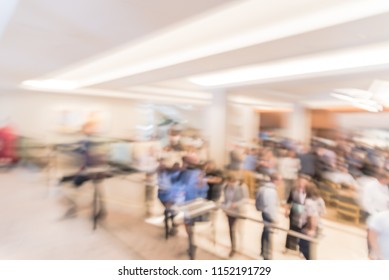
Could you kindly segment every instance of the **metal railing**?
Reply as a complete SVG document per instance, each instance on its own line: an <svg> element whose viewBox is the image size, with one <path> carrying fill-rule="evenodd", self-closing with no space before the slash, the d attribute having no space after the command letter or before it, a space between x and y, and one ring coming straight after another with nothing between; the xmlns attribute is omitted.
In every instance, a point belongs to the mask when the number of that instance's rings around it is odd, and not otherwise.
<svg viewBox="0 0 389 280"><path fill-rule="evenodd" d="M275 224L267 224L262 220L251 217L244 215L238 214L234 212L230 211L226 209L220 208L221 209L222 209L225 214L239 219L246 220L256 223L262 224L270 229L270 252L274 248L273 244L274 240L273 241L272 234L276 231L281 231L286 233L287 235L295 237L310 242L310 259L315 260L313 259L317 259L317 246L319 242L319 239L315 237L312 237L303 233L288 229L278 226Z"/></svg>
<svg viewBox="0 0 389 280"><path fill-rule="evenodd" d="M188 218L195 218L217 210L221 209L226 215L234 217L238 219L247 220L256 223L262 224L268 228L270 232L269 243L270 241L270 252L272 252L274 247L273 244L273 240L272 236L275 231L280 231L284 232L288 235L310 242L310 259L317 259L317 246L319 242L319 239L314 237L309 236L300 232L295 231L278 226L275 224L266 224L263 220L236 213L236 212L225 209L221 206L212 201L208 201L203 199L197 199L193 201L180 206L175 208L176 211L181 211L185 212ZM214 221L212 221L212 227L214 242L215 245L216 243L215 228ZM165 229L166 233L168 230L166 227Z"/></svg>

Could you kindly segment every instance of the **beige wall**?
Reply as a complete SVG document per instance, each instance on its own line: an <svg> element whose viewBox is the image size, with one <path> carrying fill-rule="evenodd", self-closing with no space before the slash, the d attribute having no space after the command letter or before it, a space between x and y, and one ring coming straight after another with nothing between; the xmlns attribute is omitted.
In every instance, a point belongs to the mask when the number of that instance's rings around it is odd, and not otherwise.
<svg viewBox="0 0 389 280"><path fill-rule="evenodd" d="M0 120L9 117L10 121L17 129L19 134L36 138L42 138L48 141L53 141L69 139L69 136L65 136L57 133L56 128L58 117L58 110L65 108L70 109L99 110L106 111L110 118L111 122L110 129L105 136L112 137L127 137L136 125L142 125L147 123L147 114L140 113L138 103L134 100L126 99L97 97L93 97L47 93L20 91L9 91L7 92L0 92ZM188 111L183 111L182 114L187 119L189 124L197 128L202 128L203 122L203 118L198 112Z"/></svg>
<svg viewBox="0 0 389 280"><path fill-rule="evenodd" d="M294 140L298 141L302 143L309 143L311 136L311 112L301 104L294 104L292 112L288 113L286 121L286 126L285 133L286 131L286 136Z"/></svg>
<svg viewBox="0 0 389 280"><path fill-rule="evenodd" d="M352 112L348 113L336 113L335 116L336 121L339 127L347 129L362 128L378 128L389 129L389 112L372 113L370 112Z"/></svg>

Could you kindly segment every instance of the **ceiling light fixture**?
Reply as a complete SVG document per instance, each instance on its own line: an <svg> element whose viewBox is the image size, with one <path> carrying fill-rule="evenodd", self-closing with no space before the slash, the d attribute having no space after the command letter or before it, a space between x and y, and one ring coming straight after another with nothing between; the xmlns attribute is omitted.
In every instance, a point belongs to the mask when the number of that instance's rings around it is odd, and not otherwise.
<svg viewBox="0 0 389 280"><path fill-rule="evenodd" d="M288 103L283 103L267 102L259 99L246 97L247 96L233 96L228 98L228 101L233 104L240 105L250 106L253 108L263 110L285 110L287 111L291 109L291 105Z"/></svg>
<svg viewBox="0 0 389 280"><path fill-rule="evenodd" d="M339 89L335 89L336 93L337 93L340 95L342 95L359 99L364 100L368 100L372 98L373 97L373 93L370 91L363 90L354 88L341 88Z"/></svg>
<svg viewBox="0 0 389 280"><path fill-rule="evenodd" d="M290 77L307 77L324 72L328 73L336 71L359 68L363 67L389 64L389 55L388 51L389 46L389 42L361 47L338 51L328 52L318 55L303 56L285 60L277 61L273 63L266 63L253 66L236 69L210 74L191 77L189 81L195 84L207 87L235 85L250 82L254 82L258 83L269 82Z"/></svg>
<svg viewBox="0 0 389 280"><path fill-rule="evenodd" d="M377 103L375 104L370 104L362 102L359 102L358 101L350 103L355 107L366 110L370 112L379 112L383 111L383 106Z"/></svg>
<svg viewBox="0 0 389 280"><path fill-rule="evenodd" d="M136 87L132 87L128 89L129 91L134 92L138 92L150 94L158 94L162 95L179 97L188 98L203 99L208 100L212 99L212 94L208 92L192 91L180 90L168 88L159 87L147 86L138 86Z"/></svg>
<svg viewBox="0 0 389 280"><path fill-rule="evenodd" d="M383 111L386 100L387 93L389 88L389 82L377 80L375 80L370 87L368 91L359 89L351 88L347 88L337 89L330 95L338 99L344 100L351 103L353 106L372 112L378 112Z"/></svg>
<svg viewBox="0 0 389 280"><path fill-rule="evenodd" d="M88 96L97 97L118 98L140 100L147 101L151 103L178 104L187 104L206 105L210 105L210 100L204 100L200 99L176 97L142 93L128 92L110 90L94 89L80 89L70 90L60 89L40 88L30 87L29 90L41 92L46 92L73 95Z"/></svg>

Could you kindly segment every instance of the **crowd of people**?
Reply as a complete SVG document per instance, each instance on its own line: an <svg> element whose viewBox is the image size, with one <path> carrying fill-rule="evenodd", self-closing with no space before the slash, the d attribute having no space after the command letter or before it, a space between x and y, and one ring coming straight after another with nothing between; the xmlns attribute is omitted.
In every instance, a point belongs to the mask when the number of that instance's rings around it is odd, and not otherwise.
<svg viewBox="0 0 389 280"><path fill-rule="evenodd" d="M230 163L223 167L217 167L213 161L201 161L197 153L188 154L182 158L182 162L173 162L167 157L161 158L158 170L158 196L168 212L172 205L189 201L199 197L218 202L226 212L231 242L230 257L236 253L235 228L236 221L250 198L255 200L257 209L261 212L264 226L261 242L261 254L264 259L271 259L269 240L272 225L277 224L280 209L284 208L286 217L288 217L290 230L314 238L318 237L322 229L321 217L326 214L326 204L321 195L322 185L329 182L339 187L337 194L355 202L360 208L371 232L376 228L374 215L389 209L389 178L386 171L389 166L385 151L374 149L348 139L341 139L335 144L314 139L308 147L287 139L263 139L256 144L248 146L236 145L229 151ZM285 244L284 254L294 251L298 252L306 259L311 259L310 239L298 238L294 235L288 235ZM369 232L369 258L383 258L384 252L377 253L377 244L381 240ZM194 220L184 221L189 235L193 229ZM172 234L176 233L174 221Z"/></svg>
<svg viewBox="0 0 389 280"><path fill-rule="evenodd" d="M236 253L236 243L235 232L236 222L250 199L255 200L256 207L261 213L264 225L260 251L264 259L271 259L271 247L269 241L272 226L278 222L280 210L284 209L285 216L289 218L289 229L313 238L319 236L322 228L321 218L326 212L326 202L321 196L323 189L328 190L328 185L335 186L333 197L346 200L360 206L361 216L368 228L368 256L373 259L389 259L389 224L385 218L389 216L389 162L388 151L366 145L344 137L333 142L315 138L307 146L289 139L263 136L250 145L235 144L229 152L229 163L225 166L218 166L211 160L205 160L204 153L205 141L198 136L184 137L177 132L171 131L168 145L159 153L150 153L151 168L147 171L146 190L146 197L151 198L154 184L158 186L158 197L165 209L166 222L171 222L170 236L177 233L177 225L174 219L176 215L173 206L189 202L197 198L202 198L213 201L226 211L231 245L230 257ZM307 259L311 259L309 238L299 238L294 235L287 235L284 253L291 251L299 252ZM1 158L9 160L15 158L10 145L15 142L7 136L13 134L4 128L0 133L1 138L0 145ZM193 226L198 219L186 218L184 222L189 238L189 251L193 256L195 249L193 243ZM88 165L89 157L85 156L84 165Z"/></svg>

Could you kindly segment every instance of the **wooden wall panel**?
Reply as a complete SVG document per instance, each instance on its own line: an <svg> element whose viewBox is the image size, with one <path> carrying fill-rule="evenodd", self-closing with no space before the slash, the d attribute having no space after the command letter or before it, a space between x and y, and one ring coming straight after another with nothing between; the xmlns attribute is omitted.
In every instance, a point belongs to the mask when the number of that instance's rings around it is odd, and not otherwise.
<svg viewBox="0 0 389 280"><path fill-rule="evenodd" d="M268 129L277 129L282 128L285 126L286 122L286 116L287 114L283 112L262 112L264 113L260 113L260 128L261 130Z"/></svg>
<svg viewBox="0 0 389 280"><path fill-rule="evenodd" d="M337 125L335 117L335 113L329 111L323 110L312 110L311 113L311 127L314 129L336 129Z"/></svg>

